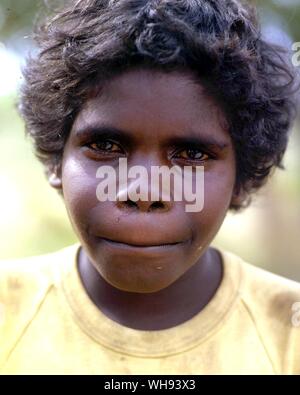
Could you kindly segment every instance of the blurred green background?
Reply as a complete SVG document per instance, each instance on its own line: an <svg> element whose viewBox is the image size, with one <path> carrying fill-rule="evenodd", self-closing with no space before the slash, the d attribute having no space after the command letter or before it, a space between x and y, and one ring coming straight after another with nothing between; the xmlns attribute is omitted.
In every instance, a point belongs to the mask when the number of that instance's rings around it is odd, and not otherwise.
<svg viewBox="0 0 300 395"><path fill-rule="evenodd" d="M28 51L33 50L30 35L33 24L45 11L45 7L55 8L61 2L57 0L40 1L34 0L0 0L0 142L2 150L0 157L0 259L16 258L53 251L77 241L66 213L62 199L48 185L41 166L34 157L30 143L24 136L24 126L15 109L18 84L21 79L20 68ZM250 208L240 214L229 214L214 244L232 251L254 264L290 278L300 281L300 126L299 119L294 128L285 160L286 171L277 171L267 186L261 190ZM258 1L263 29L269 39L290 47L293 42L300 42L300 0L266 0L262 2Z"/></svg>

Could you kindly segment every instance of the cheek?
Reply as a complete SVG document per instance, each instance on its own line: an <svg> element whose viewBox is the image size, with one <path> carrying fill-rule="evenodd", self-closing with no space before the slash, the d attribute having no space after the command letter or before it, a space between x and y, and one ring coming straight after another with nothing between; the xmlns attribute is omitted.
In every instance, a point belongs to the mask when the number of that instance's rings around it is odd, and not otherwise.
<svg viewBox="0 0 300 395"><path fill-rule="evenodd" d="M234 171L230 172L225 172L221 171L215 172L208 172L205 174L204 189L204 206L202 211L193 215L193 221L195 229L195 233L200 235L198 236L202 238L201 242L207 245L212 241L222 224L230 205L235 179L235 175ZM199 229L205 229L202 235Z"/></svg>
<svg viewBox="0 0 300 395"><path fill-rule="evenodd" d="M210 211L213 210L217 213L222 213L223 211L227 211L231 201L234 187L235 183L235 172L233 166L230 171L221 169L212 173L208 173L205 177L204 190L204 210Z"/></svg>
<svg viewBox="0 0 300 395"><path fill-rule="evenodd" d="M62 176L63 192L65 204L69 217L76 231L81 233L86 231L87 221L88 220L87 215L97 203L96 188L97 188L96 169L93 169L86 166L74 157L69 157L63 161L62 172Z"/></svg>

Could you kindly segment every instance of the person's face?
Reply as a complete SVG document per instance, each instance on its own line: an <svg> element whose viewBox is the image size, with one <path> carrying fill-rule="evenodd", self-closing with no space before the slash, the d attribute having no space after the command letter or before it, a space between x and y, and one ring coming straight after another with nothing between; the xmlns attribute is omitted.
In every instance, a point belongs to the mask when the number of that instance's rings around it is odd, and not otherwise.
<svg viewBox="0 0 300 395"><path fill-rule="evenodd" d="M154 292L165 288L177 280L201 258L221 226L232 199L235 182L235 158L232 141L227 131L221 109L205 95L201 86L192 81L189 75L178 72L166 73L141 69L126 72L106 83L97 95L87 100L74 122L64 150L62 165L62 186L64 198L69 217L82 245L92 264L107 282L119 289L132 292ZM120 158L127 158L129 168L135 165L144 166L150 174L150 166L204 166L204 208L199 212L186 212L185 201L109 201L101 202L97 199L96 190L99 183L96 173L99 166L108 165L117 170Z"/></svg>

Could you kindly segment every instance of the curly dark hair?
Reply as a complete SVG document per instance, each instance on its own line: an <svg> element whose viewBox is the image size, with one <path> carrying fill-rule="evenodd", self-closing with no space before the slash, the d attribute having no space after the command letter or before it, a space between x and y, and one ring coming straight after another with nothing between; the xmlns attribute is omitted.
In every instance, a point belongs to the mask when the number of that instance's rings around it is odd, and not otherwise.
<svg viewBox="0 0 300 395"><path fill-rule="evenodd" d="M64 146L76 115L87 98L92 87L133 67L150 67L164 71L189 70L222 107L228 121L229 130L235 149L237 167L236 190L244 199L230 208L236 210L247 205L251 194L265 183L273 168L282 166L283 155L286 150L289 132L295 114L294 91L295 74L285 55L285 50L281 47L267 42L262 38L257 11L252 5L236 0L81 0L69 5L41 25L36 31L35 37L39 50L38 55L29 59L23 71L25 78L20 97L20 111L25 120L27 133L33 138L36 155L45 166L47 175L60 168Z"/></svg>

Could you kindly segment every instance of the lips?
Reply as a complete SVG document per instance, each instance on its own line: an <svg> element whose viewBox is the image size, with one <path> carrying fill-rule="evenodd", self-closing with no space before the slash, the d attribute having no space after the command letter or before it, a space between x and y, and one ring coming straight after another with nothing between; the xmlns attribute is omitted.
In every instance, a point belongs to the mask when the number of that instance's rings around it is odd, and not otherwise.
<svg viewBox="0 0 300 395"><path fill-rule="evenodd" d="M156 216L152 214L124 214L113 207L111 211L102 209L100 211L95 208L91 214L88 227L87 232L97 243L101 242L103 244L123 248L129 248L137 250L147 249L147 250L160 248L165 250L168 248L172 250L185 244L192 239L192 231L188 219L182 215L180 211L162 216Z"/></svg>
<svg viewBox="0 0 300 395"><path fill-rule="evenodd" d="M159 242L155 241L152 242L148 240L147 242L138 241L126 240L117 240L105 237L101 237L100 239L107 242L118 245L122 245L132 247L140 248L161 247L170 247L178 245L183 243L185 241L169 242L163 242L157 243Z"/></svg>
<svg viewBox="0 0 300 395"><path fill-rule="evenodd" d="M112 253L124 254L132 259L142 256L145 258L149 258L153 259L153 262L156 262L156 258L175 256L179 254L181 250L185 245L185 242L159 243L152 243L148 241L141 243L140 241L130 242L119 241L105 237L97 237L97 243Z"/></svg>

